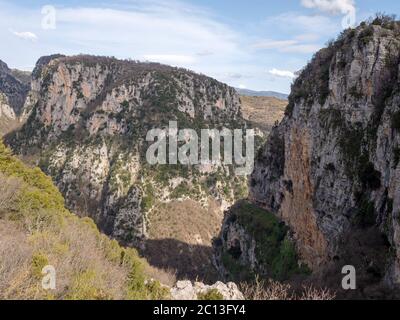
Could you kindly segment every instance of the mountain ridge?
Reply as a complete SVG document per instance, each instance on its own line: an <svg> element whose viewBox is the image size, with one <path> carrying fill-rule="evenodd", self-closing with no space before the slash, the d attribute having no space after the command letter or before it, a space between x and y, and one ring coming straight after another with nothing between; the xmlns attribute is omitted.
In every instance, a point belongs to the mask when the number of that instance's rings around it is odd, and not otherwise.
<svg viewBox="0 0 400 320"><path fill-rule="evenodd" d="M235 88L237 92L241 95L245 96L262 97L270 97L279 99L283 100L287 100L289 96L288 94L272 91L258 91L247 89L239 88Z"/></svg>

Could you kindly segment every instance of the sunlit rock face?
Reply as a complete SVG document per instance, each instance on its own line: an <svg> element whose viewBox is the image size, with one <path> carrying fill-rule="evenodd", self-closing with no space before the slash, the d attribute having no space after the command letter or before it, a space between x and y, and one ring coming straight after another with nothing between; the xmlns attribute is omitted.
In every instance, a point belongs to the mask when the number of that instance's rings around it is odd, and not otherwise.
<svg viewBox="0 0 400 320"><path fill-rule="evenodd" d="M47 173L51 175L66 199L68 207L79 215L92 217L104 232L129 245L141 246L142 240L148 237L149 213L159 202L182 201L186 199L195 200L201 207L208 207L209 198L220 203L220 217L224 207L233 202L246 188L246 178L236 178L229 166L212 166L207 173L197 166L150 166L146 160L146 135L151 129L168 127L170 121L176 121L180 129L191 128L197 130L211 128L246 129L246 124L242 117L240 100L235 90L213 79L185 70L158 64L116 60L112 58L86 56L66 57L57 55L40 59L33 73L32 86L23 113L25 124L19 131L8 136L6 140L16 153L35 161ZM159 221L152 224L163 223L168 225L168 221ZM200 220L211 221L205 215ZM209 226L213 233L215 226Z"/></svg>

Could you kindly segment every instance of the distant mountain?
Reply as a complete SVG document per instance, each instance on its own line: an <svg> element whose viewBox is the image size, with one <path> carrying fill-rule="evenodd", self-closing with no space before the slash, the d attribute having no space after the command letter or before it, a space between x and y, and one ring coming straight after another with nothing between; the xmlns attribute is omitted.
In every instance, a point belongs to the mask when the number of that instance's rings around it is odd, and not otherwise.
<svg viewBox="0 0 400 320"><path fill-rule="evenodd" d="M256 128L260 129L267 137L275 124L283 119L288 102L287 100L284 100L273 97L261 96L241 96L243 117L252 124Z"/></svg>
<svg viewBox="0 0 400 320"><path fill-rule="evenodd" d="M288 95L287 94L271 91L256 91L245 89L235 88L237 92L241 95L248 96L253 96L268 97L272 97L284 100L286 100L288 99Z"/></svg>
<svg viewBox="0 0 400 320"><path fill-rule="evenodd" d="M30 85L30 73L17 70L10 70L7 64L0 60L0 136L13 130L18 125L18 118L22 112L23 106L29 91Z"/></svg>
<svg viewBox="0 0 400 320"><path fill-rule="evenodd" d="M0 60L0 94L3 96L4 104L7 99L7 104L11 107L16 114L20 113L24 104L27 95L29 91L30 86L29 84L30 80L27 80L30 74L16 70L12 70L8 68L7 64Z"/></svg>

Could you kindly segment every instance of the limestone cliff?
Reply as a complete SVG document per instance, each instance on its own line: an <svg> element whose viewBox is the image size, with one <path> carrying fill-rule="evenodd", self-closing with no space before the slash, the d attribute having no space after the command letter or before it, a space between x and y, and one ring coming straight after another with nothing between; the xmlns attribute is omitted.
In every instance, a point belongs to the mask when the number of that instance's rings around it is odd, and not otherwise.
<svg viewBox="0 0 400 320"><path fill-rule="evenodd" d="M284 120L273 129L268 142L259 152L250 182L250 198L252 202L273 213L290 227L300 258L315 274L331 272L336 277L334 287L340 289L341 267L349 264L355 266L358 273L360 291L367 295L366 287L380 283L396 288L400 283L400 219L399 166L400 152L400 88L399 84L400 40L400 24L385 17L380 17L355 29L347 30L326 48L318 52L294 82ZM225 234L237 228L237 222L232 222L227 218L224 226ZM224 240L225 251L232 247L228 236ZM252 260L247 259L247 264L251 266Z"/></svg>
<svg viewBox="0 0 400 320"><path fill-rule="evenodd" d="M79 215L92 217L104 232L128 245L143 246L142 240L149 237L148 227L158 230L174 230L175 226L166 220L174 212L174 208L166 208L160 204L178 203L187 199L195 200L201 207L214 209L213 216L218 217L218 230L222 217L222 210L246 192L245 178L236 178L232 173L232 166L212 166L208 168L200 166L162 165L150 166L145 159L147 146L146 135L150 129L167 127L170 121L177 121L179 128L205 129L226 127L232 129L245 128L239 97L234 89L205 76L188 71L158 64L116 60L112 58L85 56L67 57L56 55L40 59L33 73L32 89L28 96L23 114L26 122L22 129L8 136L6 140L16 153L36 163L51 176L65 197L69 208ZM206 239L197 239L196 243L208 244L208 253L216 226L210 224L210 231L186 235L196 239L203 233L207 235ZM200 209L197 221L207 225L206 221L216 221L213 217L208 218ZM152 219L150 214L155 207L161 212L158 219ZM164 240L169 237L180 236L164 232L156 234ZM166 259L170 258L166 252L156 254ZM180 230L185 231L183 225Z"/></svg>
<svg viewBox="0 0 400 320"><path fill-rule="evenodd" d="M16 70L11 70L4 62L0 61L0 135L3 135L9 132L17 126L19 122L19 115L21 114L29 89L30 76L29 73L23 72Z"/></svg>

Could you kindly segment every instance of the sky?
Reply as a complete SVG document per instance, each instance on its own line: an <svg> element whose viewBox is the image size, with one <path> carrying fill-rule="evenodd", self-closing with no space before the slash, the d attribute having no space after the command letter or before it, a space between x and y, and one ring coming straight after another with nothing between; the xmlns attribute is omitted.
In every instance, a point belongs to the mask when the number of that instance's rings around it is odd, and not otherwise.
<svg viewBox="0 0 400 320"><path fill-rule="evenodd" d="M58 0L20 0L6 1L0 0L0 58L12 68L31 71L41 56L57 53L69 55L89 54L146 61L154 61L186 68L208 75L232 86L256 90L269 90L288 93L297 71L301 70L317 51L346 28L356 25L379 12L400 15L400 6L397 0L251 0L246 1L228 0L118 0L111 1L97 0L64 1Z"/></svg>

